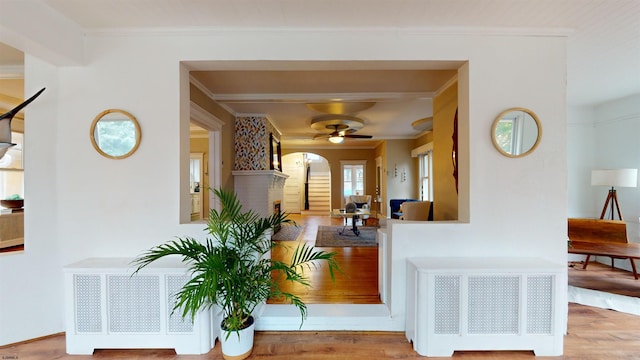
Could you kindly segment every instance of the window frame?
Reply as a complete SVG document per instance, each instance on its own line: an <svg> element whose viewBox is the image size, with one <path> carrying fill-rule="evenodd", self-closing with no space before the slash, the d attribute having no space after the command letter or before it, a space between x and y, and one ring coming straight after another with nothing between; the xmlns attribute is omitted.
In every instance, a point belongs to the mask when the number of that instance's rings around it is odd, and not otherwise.
<svg viewBox="0 0 640 360"><path fill-rule="evenodd" d="M366 175L367 171L366 166L367 160L341 160L340 163L341 193L340 191L341 197L341 207L344 207L346 203L346 198L344 184L345 181L344 172L346 166L362 166L363 172L363 177L362 181L363 187L363 194L360 195L365 195L366 191L366 180L367 176Z"/></svg>
<svg viewBox="0 0 640 360"><path fill-rule="evenodd" d="M420 179L419 184L420 188L419 190L420 196L422 201L433 201L433 180L432 176L433 172L433 150L428 150L428 151L418 154ZM426 191L427 195L425 198L425 191L424 187L425 179L428 185Z"/></svg>

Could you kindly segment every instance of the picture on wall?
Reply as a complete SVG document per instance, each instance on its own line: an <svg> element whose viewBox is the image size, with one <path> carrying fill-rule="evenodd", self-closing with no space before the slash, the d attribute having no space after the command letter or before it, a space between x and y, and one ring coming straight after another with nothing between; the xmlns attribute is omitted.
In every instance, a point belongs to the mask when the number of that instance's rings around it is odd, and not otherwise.
<svg viewBox="0 0 640 360"><path fill-rule="evenodd" d="M280 141L275 137L273 133L270 133L270 170L275 170L282 171L282 159Z"/></svg>

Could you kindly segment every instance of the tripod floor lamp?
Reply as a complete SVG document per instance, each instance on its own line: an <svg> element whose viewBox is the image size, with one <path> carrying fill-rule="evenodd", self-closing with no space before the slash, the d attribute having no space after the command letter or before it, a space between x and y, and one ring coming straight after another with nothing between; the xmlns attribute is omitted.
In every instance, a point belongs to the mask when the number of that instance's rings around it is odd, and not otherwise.
<svg viewBox="0 0 640 360"><path fill-rule="evenodd" d="M637 187L637 175L638 169L613 169L611 170L592 170L591 182L592 186L610 186L608 194L601 213L600 219L604 219L608 209L610 213L609 219L614 221L614 210L616 211L619 219L624 221L619 205L615 187Z"/></svg>

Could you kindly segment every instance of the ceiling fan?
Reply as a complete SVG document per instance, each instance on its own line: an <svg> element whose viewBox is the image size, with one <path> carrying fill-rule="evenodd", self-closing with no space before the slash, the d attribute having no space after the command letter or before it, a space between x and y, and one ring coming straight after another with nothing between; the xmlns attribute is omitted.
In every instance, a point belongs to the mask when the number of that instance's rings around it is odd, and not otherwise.
<svg viewBox="0 0 640 360"><path fill-rule="evenodd" d="M360 129L364 126L364 121L361 119L354 116L335 114L329 114L314 118L311 122L311 128L322 131L331 131L328 133L314 135L313 140L326 138L331 142L337 144L342 143L345 138L350 138L369 139L373 137L370 135L360 135L353 133Z"/></svg>
<svg viewBox="0 0 640 360"><path fill-rule="evenodd" d="M328 134L321 134L315 135L313 139L327 138L330 142L338 144L343 142L345 138L356 138L369 139L373 137L370 135L364 135L352 134L357 130L351 129L339 130L339 125L330 125L336 129L332 133Z"/></svg>

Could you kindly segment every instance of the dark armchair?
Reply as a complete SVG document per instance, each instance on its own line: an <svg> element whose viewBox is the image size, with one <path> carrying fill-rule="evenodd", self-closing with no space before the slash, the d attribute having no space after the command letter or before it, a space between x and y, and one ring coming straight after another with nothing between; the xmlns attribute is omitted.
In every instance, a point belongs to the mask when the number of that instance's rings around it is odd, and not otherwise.
<svg viewBox="0 0 640 360"><path fill-rule="evenodd" d="M405 202L414 202L419 201L421 200L413 199L391 199L390 202L390 206L391 218L394 219L399 219L402 214L400 211L400 205Z"/></svg>

